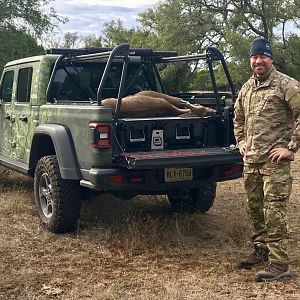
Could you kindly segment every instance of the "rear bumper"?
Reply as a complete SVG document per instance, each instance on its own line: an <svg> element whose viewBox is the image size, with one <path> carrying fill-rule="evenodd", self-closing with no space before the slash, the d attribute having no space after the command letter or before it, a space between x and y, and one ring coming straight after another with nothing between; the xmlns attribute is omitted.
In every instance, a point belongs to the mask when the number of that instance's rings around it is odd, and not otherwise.
<svg viewBox="0 0 300 300"><path fill-rule="evenodd" d="M193 180L185 181L165 182L164 173L164 168L148 169L134 169L136 170L122 168L106 169L102 169L92 168L89 172L89 180L81 180L81 185L95 190L111 192L116 191L129 191L138 194L155 194L164 193L169 190L181 188L186 189L190 189L199 186L200 182L213 181L217 182L235 179L241 177L242 173L242 165L241 161L236 163L228 164L223 164L212 167L211 166L201 167L193 167Z"/></svg>

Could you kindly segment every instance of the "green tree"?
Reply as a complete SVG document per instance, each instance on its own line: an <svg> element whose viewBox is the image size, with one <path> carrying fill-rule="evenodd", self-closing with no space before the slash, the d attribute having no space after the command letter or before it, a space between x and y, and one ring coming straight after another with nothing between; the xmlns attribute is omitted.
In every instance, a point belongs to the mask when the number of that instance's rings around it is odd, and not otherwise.
<svg viewBox="0 0 300 300"><path fill-rule="evenodd" d="M43 53L44 49L38 45L36 38L51 30L60 22L67 21L63 18L59 17L50 5L51 0L0 0L0 68L2 69L5 63L11 60L27 56L30 56Z"/></svg>
<svg viewBox="0 0 300 300"><path fill-rule="evenodd" d="M94 34L90 34L92 35L89 35L84 38L83 37L84 46L88 48L91 47L102 47L102 38L101 36L97 36Z"/></svg>
<svg viewBox="0 0 300 300"><path fill-rule="evenodd" d="M103 39L103 44L107 47L112 47L116 45L117 44L125 43L129 43L132 36L135 32L136 31L134 28L128 29L124 28L123 22L119 19L115 20L113 20L104 24Z"/></svg>
<svg viewBox="0 0 300 300"><path fill-rule="evenodd" d="M62 47L65 48L79 48L80 46L81 40L82 40L77 32L66 32L64 36L63 43Z"/></svg>
<svg viewBox="0 0 300 300"><path fill-rule="evenodd" d="M287 46L286 50L284 54L281 54L281 57L285 56L288 63L287 68L290 75L299 79L300 81L300 50L299 52L300 46L300 37L294 34L293 34L288 37L288 38L286 42Z"/></svg>
<svg viewBox="0 0 300 300"><path fill-rule="evenodd" d="M242 1L233 0L228 2L223 7L219 1L198 1L208 9L211 9L214 13L219 14L219 18L222 23L224 28L222 41L220 44L224 51L228 51L233 63L231 63L235 80L240 84L246 80L249 76L250 70L249 65L249 50L250 44L254 37L261 36L271 40L274 51L274 64L278 70L291 75L290 62L290 58L289 53L294 45L290 42L291 31L292 25L300 21L300 8L299 1L260 0L250 1L246 0ZM248 72L241 72L241 70L249 70ZM300 74L299 69L298 80Z"/></svg>
<svg viewBox="0 0 300 300"><path fill-rule="evenodd" d="M8 28L23 29L29 30L35 34L40 35L45 32L52 29L57 25L57 22L62 22L66 21L66 19L57 15L56 11L49 5L52 0L0 0L0 28Z"/></svg>
<svg viewBox="0 0 300 300"><path fill-rule="evenodd" d="M112 20L112 21L104 23L104 28L100 37L92 36L91 37L89 42L94 44L100 41L104 47L113 47L121 43L129 43L132 48L136 47L147 47L155 49L163 49L157 45L159 45L157 38L157 34L149 30L142 27L132 28L126 28L123 23L120 19Z"/></svg>
<svg viewBox="0 0 300 300"><path fill-rule="evenodd" d="M179 54L204 53L206 46L216 46L223 52L227 60L235 84L239 86L247 80L251 73L249 65L249 49L251 41L257 36L263 36L271 40L274 51L274 64L278 70L300 79L299 52L300 40L296 30L292 35L292 28L299 27L300 15L300 4L299 0L292 1L288 0L217 0L166 0L160 2L155 6L140 14L138 18L139 27L127 29L120 20L114 20L106 23L100 38L101 45L111 47L117 44L127 42L133 47L148 47L158 50L175 50ZM172 89L170 78L181 78L177 83L177 89L189 88L196 89L200 86L206 87L208 80L208 73L204 71L201 64L197 65L172 67L162 70L168 87ZM217 78L221 85L225 85L226 79L218 68ZM88 44L93 45L96 40L90 39ZM203 85L199 80L203 80Z"/></svg>
<svg viewBox="0 0 300 300"><path fill-rule="evenodd" d="M240 86L249 76L250 72L249 65L249 48L252 39L257 36L263 36L271 40L274 50L274 64L281 71L295 76L300 79L300 68L291 68L291 53L297 52L298 42L296 34L291 35L291 25L300 23L300 1L280 0L222 0L218 1L212 0L166 0L141 14L139 20L143 27L156 34L159 44L170 49L174 49L181 53L202 52L206 46L211 45L219 47L225 54L229 61L234 80Z"/></svg>
<svg viewBox="0 0 300 300"><path fill-rule="evenodd" d="M157 50L175 50L180 53L192 52L190 46L184 43L185 51L179 43L174 44L171 40L167 42L164 32L160 33L157 32L144 25L140 27L128 29L124 27L122 20L107 22L103 31L103 40L104 46L111 47L117 44L124 43L129 43L131 47L148 47ZM186 63L183 63L166 66L161 66L160 68L163 81L167 90L171 93L182 91L192 87L191 80L197 68L191 67ZM148 23L154 24L152 20ZM176 47L178 44L180 48Z"/></svg>
<svg viewBox="0 0 300 300"><path fill-rule="evenodd" d="M34 37L26 32L27 31L17 30L13 28L8 29L4 29L0 30L0 41L5 41L5 43L0 43L0 69L2 70L3 66L9 61L20 58L28 56L32 56L37 55L44 53L44 49L42 46L38 45Z"/></svg>
<svg viewBox="0 0 300 300"><path fill-rule="evenodd" d="M208 10L203 10L203 7L198 5L198 1L174 0L166 0L143 13L139 17L139 21L145 29L146 29L157 34L157 46L164 49L176 50L179 54L202 53L204 48L209 45L218 43L220 39L220 35L218 33L219 29L213 13Z"/></svg>

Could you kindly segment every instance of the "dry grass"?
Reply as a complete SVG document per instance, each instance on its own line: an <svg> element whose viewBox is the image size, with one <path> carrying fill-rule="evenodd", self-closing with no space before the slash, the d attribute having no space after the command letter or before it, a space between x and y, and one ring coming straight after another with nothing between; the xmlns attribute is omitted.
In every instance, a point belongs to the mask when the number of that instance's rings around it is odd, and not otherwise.
<svg viewBox="0 0 300 300"><path fill-rule="evenodd" d="M134 201L124 202L107 195L83 203L81 220L78 230L74 234L55 235L46 231L40 227L33 200L32 181L15 173L0 171L0 252L0 299L172 299L277 299L300 299L299 283L300 279L298 275L300 264L299 244L300 238L299 206L300 184L300 156L294 164L295 185L291 199L289 215L291 236L290 247L291 264L294 274L293 279L267 284L254 282L254 271L237 270L234 265L240 257L248 253L251 246L249 239L250 229L245 210L245 195L241 180L219 184L215 206L206 214L183 215L173 214L165 197L136 197Z"/></svg>

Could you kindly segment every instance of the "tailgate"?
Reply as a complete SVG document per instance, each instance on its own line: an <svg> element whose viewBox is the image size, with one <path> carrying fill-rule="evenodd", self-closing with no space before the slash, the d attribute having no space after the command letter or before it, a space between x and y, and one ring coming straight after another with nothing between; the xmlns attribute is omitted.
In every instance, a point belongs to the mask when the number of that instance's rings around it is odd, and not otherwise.
<svg viewBox="0 0 300 300"><path fill-rule="evenodd" d="M115 161L118 166L125 167L129 169L161 168L174 166L190 166L194 167L209 166L213 166L225 164L233 164L242 162L242 158L238 150L231 151L226 148L194 148L196 149L164 150L144 152L124 152L115 157Z"/></svg>

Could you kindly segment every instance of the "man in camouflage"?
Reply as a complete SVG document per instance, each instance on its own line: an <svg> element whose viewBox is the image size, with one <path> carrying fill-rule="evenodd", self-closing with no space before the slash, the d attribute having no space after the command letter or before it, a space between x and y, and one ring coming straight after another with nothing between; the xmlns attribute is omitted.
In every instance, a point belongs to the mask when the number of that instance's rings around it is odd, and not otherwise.
<svg viewBox="0 0 300 300"><path fill-rule="evenodd" d="M250 52L250 64L254 74L242 87L235 105L234 131L238 146L244 160L244 183L247 196L248 210L253 227L253 237L254 251L249 257L238 264L239 268L249 269L256 266L265 264L265 268L256 274L256 281L271 281L286 277L290 277L291 273L289 266L286 247L288 235L286 222L287 204L291 192L292 180L290 173L290 162L294 159L294 154L300 146L300 84L292 78L277 71L273 65L273 56L270 42L263 38L258 38L253 41Z"/></svg>

